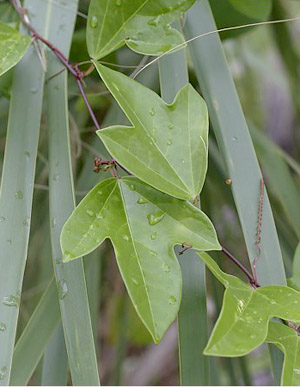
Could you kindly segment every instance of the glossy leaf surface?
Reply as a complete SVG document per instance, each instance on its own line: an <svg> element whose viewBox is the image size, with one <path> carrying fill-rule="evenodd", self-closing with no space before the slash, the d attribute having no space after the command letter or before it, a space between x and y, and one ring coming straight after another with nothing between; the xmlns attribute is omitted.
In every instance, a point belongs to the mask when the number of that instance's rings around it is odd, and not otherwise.
<svg viewBox="0 0 300 387"><path fill-rule="evenodd" d="M276 317L295 322L300 322L300 293L293 289L286 286L275 285L262 287L255 289L238 278L223 272L212 258L207 253L200 253L200 255L212 273L226 288L221 312L205 350L204 354L215 356L226 356L230 357L246 355L264 342L268 332L268 326L270 318Z"/></svg>
<svg viewBox="0 0 300 387"><path fill-rule="evenodd" d="M11 68L19 62L26 53L29 47L31 40L29 36L22 35L18 31L11 27L7 25L0 22L0 76Z"/></svg>
<svg viewBox="0 0 300 387"><path fill-rule="evenodd" d="M98 71L103 80L133 125L133 127L121 126L114 126L100 130L97 133L113 157L128 170L142 180L159 190L180 199L190 199L199 194L203 185L207 169L208 115L205 102L189 83L179 91L174 101L171 105L166 104L157 94L124 75L99 64L95 63Z"/></svg>
<svg viewBox="0 0 300 387"><path fill-rule="evenodd" d="M213 226L205 214L187 202L172 198L156 190L133 177L127 177L122 179L108 179L98 184L81 202L64 226L61 237L61 243L65 262L79 257L92 251L108 238L112 241L121 274L133 303L139 315L155 341L159 342L167 328L176 317L178 312L181 296L181 275L180 268L173 249L174 245L186 242L201 250L215 250L220 248Z"/></svg>
<svg viewBox="0 0 300 387"><path fill-rule="evenodd" d="M281 379L281 385L286 386L300 386L300 338L297 334L295 330L283 324L274 322L270 322L269 325L268 335L266 339L267 342L274 344L278 347L283 351L285 357Z"/></svg>
<svg viewBox="0 0 300 387"><path fill-rule="evenodd" d="M175 29L168 29L168 25L193 5L195 0L103 0L93 0L90 2L87 33L87 43L90 56L94 59L99 59L107 55L122 46L127 42L136 51L146 54L157 55L163 51L167 51L172 45L176 45L178 34ZM147 42L154 41L152 36L157 35L156 28L160 29L160 38L164 44L149 45Z"/></svg>

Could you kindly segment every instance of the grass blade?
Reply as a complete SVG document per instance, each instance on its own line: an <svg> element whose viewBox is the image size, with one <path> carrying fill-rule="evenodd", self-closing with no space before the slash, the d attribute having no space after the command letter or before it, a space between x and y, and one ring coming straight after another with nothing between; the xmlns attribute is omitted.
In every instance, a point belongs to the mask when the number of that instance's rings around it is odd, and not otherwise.
<svg viewBox="0 0 300 387"><path fill-rule="evenodd" d="M73 384L78 385L99 385L98 369L91 322L83 264L82 259L69 264L61 264L60 233L63 226L75 206L69 142L69 132L67 94L67 75L65 71L61 74L62 66L52 52L48 54L48 77L59 74L50 80L47 86L48 128L49 134L49 185L52 253L54 264L55 277L57 281L64 334ZM59 48L64 54L68 55L75 19L76 13L70 12L64 7L56 7L56 23L51 30L49 40ZM68 8L72 5L76 11L78 0L74 0L68 3ZM61 25L65 26L61 30Z"/></svg>
<svg viewBox="0 0 300 387"><path fill-rule="evenodd" d="M182 256L177 255L181 268L183 280L182 291L182 299L178 319L179 360L180 366L180 379L181 385L209 385L209 359L202 354L208 338L207 325L205 277L205 265L199 259L194 251L190 250ZM162 57L159 62L159 67L161 90L162 97L166 102L171 103L179 89L183 87L188 81L188 75L186 57L186 51L182 50L172 54ZM178 23L174 23L176 28L180 28Z"/></svg>
<svg viewBox="0 0 300 387"><path fill-rule="evenodd" d="M44 77L44 72L37 54L32 45L28 52L21 62L15 67L5 152L0 195L0 243L1 247L0 266L3 268L0 273L0 310L1 322L6 329L0 336L0 362L1 376L0 385L5 385L9 382L19 309L20 297L27 254L32 203L34 178L41 114ZM33 26L44 35L47 35L48 24L47 20L52 4L43 2L38 3L34 0L26 0L23 6L28 9ZM34 15L30 12L34 7Z"/></svg>

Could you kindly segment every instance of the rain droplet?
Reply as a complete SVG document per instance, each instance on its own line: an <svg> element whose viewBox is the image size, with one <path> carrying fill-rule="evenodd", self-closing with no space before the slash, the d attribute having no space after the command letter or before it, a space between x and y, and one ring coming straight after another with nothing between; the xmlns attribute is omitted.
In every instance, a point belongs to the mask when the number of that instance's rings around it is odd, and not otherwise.
<svg viewBox="0 0 300 387"><path fill-rule="evenodd" d="M152 250L150 250L149 253L151 256L156 257L157 256L157 252L156 252Z"/></svg>
<svg viewBox="0 0 300 387"><path fill-rule="evenodd" d="M169 304L174 305L175 304L177 300L174 296L170 296L168 299Z"/></svg>
<svg viewBox="0 0 300 387"><path fill-rule="evenodd" d="M12 245L12 239L7 239L7 243L10 245Z"/></svg>
<svg viewBox="0 0 300 387"><path fill-rule="evenodd" d="M273 305L277 304L276 303L276 302L272 300L271 303Z"/></svg>
<svg viewBox="0 0 300 387"><path fill-rule="evenodd" d="M100 213L97 213L96 216L96 218L100 220L104 218L104 215Z"/></svg>
<svg viewBox="0 0 300 387"><path fill-rule="evenodd" d="M0 217L0 222L3 222L7 219L3 216Z"/></svg>
<svg viewBox="0 0 300 387"><path fill-rule="evenodd" d="M169 146L172 145L172 140L170 138L167 142L168 147Z"/></svg>
<svg viewBox="0 0 300 387"><path fill-rule="evenodd" d="M294 369L294 373L298 375L300 375L300 369Z"/></svg>
<svg viewBox="0 0 300 387"><path fill-rule="evenodd" d="M51 227L54 228L55 227L57 222L55 218L52 218L51 223Z"/></svg>
<svg viewBox="0 0 300 387"><path fill-rule="evenodd" d="M57 258L56 260L55 258L55 263L58 265L62 264L62 259L61 258Z"/></svg>
<svg viewBox="0 0 300 387"><path fill-rule="evenodd" d="M162 266L162 270L165 272L169 273L170 271L170 266L165 264L163 265Z"/></svg>
<svg viewBox="0 0 300 387"><path fill-rule="evenodd" d="M14 307L18 308L19 306L20 298L19 296L11 295L3 298L3 303L5 306Z"/></svg>
<svg viewBox="0 0 300 387"><path fill-rule="evenodd" d="M94 17L93 15L90 21L90 24L92 28L96 28L98 24L98 20L97 16L94 15Z"/></svg>
<svg viewBox="0 0 300 387"><path fill-rule="evenodd" d="M123 3L122 2L121 0L116 0L116 5L119 6Z"/></svg>
<svg viewBox="0 0 300 387"><path fill-rule="evenodd" d="M102 195L103 193L103 191L102 190L98 190L97 193L97 194Z"/></svg>
<svg viewBox="0 0 300 387"><path fill-rule="evenodd" d="M233 139L233 141L237 141L239 139L235 136L231 139Z"/></svg>
<svg viewBox="0 0 300 387"><path fill-rule="evenodd" d="M36 94L37 93L39 89L37 88L33 88L35 87L31 88L30 90L32 94Z"/></svg>
<svg viewBox="0 0 300 387"><path fill-rule="evenodd" d="M168 126L169 129L173 129L174 128L174 124L173 123L169 123Z"/></svg>
<svg viewBox="0 0 300 387"><path fill-rule="evenodd" d="M256 335L255 334L251 334L250 337L251 339L255 339L256 337Z"/></svg>
<svg viewBox="0 0 300 387"><path fill-rule="evenodd" d="M122 236L123 240L128 241L129 241L130 238L129 237L127 234L125 234Z"/></svg>
<svg viewBox="0 0 300 387"><path fill-rule="evenodd" d="M15 195L16 199L20 200L23 199L23 193L20 189L19 191L15 192Z"/></svg>
<svg viewBox="0 0 300 387"><path fill-rule="evenodd" d="M134 191L135 189L135 185L131 184L129 186L130 190Z"/></svg>
<svg viewBox="0 0 300 387"><path fill-rule="evenodd" d="M27 149L24 153L25 156L28 160L30 158L31 154Z"/></svg>
<svg viewBox="0 0 300 387"><path fill-rule="evenodd" d="M54 174L52 178L53 181L57 181L59 179L60 175L61 174L56 173L58 174Z"/></svg>
<svg viewBox="0 0 300 387"><path fill-rule="evenodd" d="M145 204L149 202L145 199L141 197L141 199L140 197L137 201L138 204Z"/></svg>
<svg viewBox="0 0 300 387"><path fill-rule="evenodd" d="M3 380L5 378L7 371L7 367L2 367L0 370L0 380Z"/></svg>
<svg viewBox="0 0 300 387"><path fill-rule="evenodd" d="M64 280L60 280L58 283L58 287L59 299L64 299L66 296L68 292L68 289L67 284Z"/></svg>
<svg viewBox="0 0 300 387"><path fill-rule="evenodd" d="M139 283L135 278L132 278L132 282L136 285L140 284Z"/></svg>
<svg viewBox="0 0 300 387"><path fill-rule="evenodd" d="M157 232L155 232L151 234L151 240L155 240L157 237Z"/></svg>
<svg viewBox="0 0 300 387"><path fill-rule="evenodd" d="M185 159L181 159L181 163L184 164L185 163Z"/></svg>
<svg viewBox="0 0 300 387"><path fill-rule="evenodd" d="M159 212L152 214L147 215L148 221L151 226L155 225L162 221L165 215L162 211L159 211Z"/></svg>
<svg viewBox="0 0 300 387"><path fill-rule="evenodd" d="M23 224L26 228L27 227L30 225L30 217L26 217L23 222Z"/></svg>
<svg viewBox="0 0 300 387"><path fill-rule="evenodd" d="M151 108L149 112L149 113L151 116L155 116L155 109L153 108Z"/></svg>
<svg viewBox="0 0 300 387"><path fill-rule="evenodd" d="M86 209L86 213L91 217L94 216L94 212L92 210L88 209L87 211Z"/></svg>
<svg viewBox="0 0 300 387"><path fill-rule="evenodd" d="M6 326L7 325L1 322L0 323L0 332L2 332L6 331L6 327L7 328Z"/></svg>

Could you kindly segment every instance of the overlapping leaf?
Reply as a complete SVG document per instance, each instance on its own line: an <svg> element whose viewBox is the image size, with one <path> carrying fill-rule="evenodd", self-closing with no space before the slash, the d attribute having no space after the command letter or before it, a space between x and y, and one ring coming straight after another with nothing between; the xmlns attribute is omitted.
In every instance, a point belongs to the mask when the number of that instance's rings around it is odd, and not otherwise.
<svg viewBox="0 0 300 387"><path fill-rule="evenodd" d="M11 27L7 25L0 22L0 76L11 68L19 62L26 53L30 44L31 40L29 36L22 35L18 31Z"/></svg>
<svg viewBox="0 0 300 387"><path fill-rule="evenodd" d="M300 338L295 330L285 325L278 323L274 322L270 322L269 325L268 335L266 339L267 343L273 343L283 351L285 357L284 361L283 370L281 378L281 385L286 386L300 386Z"/></svg>
<svg viewBox="0 0 300 387"><path fill-rule="evenodd" d="M92 251L108 238L112 241L120 271L134 306L142 320L156 342L160 341L165 331L177 315L181 297L181 271L173 249L176 243L187 242L197 249L206 250L215 250L220 248L213 226L205 214L187 202L172 198L156 190L133 177L128 177L121 179L109 179L100 183L86 196L75 210L63 228L61 242L65 262L79 257Z"/></svg>
<svg viewBox="0 0 300 387"><path fill-rule="evenodd" d="M300 293L292 288L277 285L262 287L254 289L236 277L227 274L221 271L216 262L207 253L199 253L202 259L214 275L226 288L224 296L222 309L219 317L205 350L205 354L216 356L226 356L230 357L246 355L264 342L267 336L269 320L273 317L281 318L289 321L296 322L300 322Z"/></svg>
<svg viewBox="0 0 300 387"><path fill-rule="evenodd" d="M169 24L192 6L195 0L103 0L93 0L90 2L87 32L87 43L90 56L94 59L100 59L120 47L126 43L129 47L138 52L151 55L158 55L174 47L183 42L183 37L174 29L169 27ZM156 29L159 29L159 39L155 42L154 39L157 34ZM148 44L151 42L156 44Z"/></svg>
<svg viewBox="0 0 300 387"><path fill-rule="evenodd" d="M272 6L272 0L230 0L230 2L234 8L235 8L240 12L251 18L257 19L260 20L264 20L270 13Z"/></svg>
<svg viewBox="0 0 300 387"><path fill-rule="evenodd" d="M292 277L287 280L289 286L299 291L300 291L300 243L299 243L296 249L293 261L293 273Z"/></svg>
<svg viewBox="0 0 300 387"><path fill-rule="evenodd" d="M199 194L203 185L207 169L208 116L206 104L199 94L189 85L184 86L179 92L171 105L166 104L157 94L124 75L99 64L95 63L98 71L103 80L133 125L133 127L115 126L103 129L97 132L106 147L116 160L131 172L145 182L162 191L180 199L190 199Z"/></svg>

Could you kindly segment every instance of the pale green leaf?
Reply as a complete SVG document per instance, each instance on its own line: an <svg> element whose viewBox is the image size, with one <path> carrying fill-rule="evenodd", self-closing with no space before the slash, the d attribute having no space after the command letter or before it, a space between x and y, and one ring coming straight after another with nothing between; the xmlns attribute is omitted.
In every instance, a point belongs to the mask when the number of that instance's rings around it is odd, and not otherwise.
<svg viewBox="0 0 300 387"><path fill-rule="evenodd" d="M278 347L283 351L285 357L281 379L281 385L286 386L300 386L300 338L295 330L283 324L274 322L269 323L268 335L266 339L267 342L274 344Z"/></svg>
<svg viewBox="0 0 300 387"><path fill-rule="evenodd" d="M156 27L163 27L169 24L192 6L195 0L100 0L91 0L90 4L87 31L87 45L90 56L94 59L99 59L107 55L124 44L127 39L137 40L137 35L142 31L145 38L148 33L147 30L152 30ZM159 51L155 52L152 47L148 53L148 46L144 44L137 51L145 53L157 55L163 47L159 46Z"/></svg>
<svg viewBox="0 0 300 387"><path fill-rule="evenodd" d="M300 291L300 243L299 243L296 249L293 260L293 273L292 277L287 280L288 281L288 285L299 291Z"/></svg>
<svg viewBox="0 0 300 387"><path fill-rule="evenodd" d="M157 94L137 82L122 74L99 64L95 63L97 70L111 92L133 125L133 127L121 126L114 126L100 130L97 133L113 157L129 171L153 187L180 199L190 199L199 194L203 185L207 169L208 115L205 102L190 84L183 87L178 93L174 101L171 105L166 104Z"/></svg>
<svg viewBox="0 0 300 387"><path fill-rule="evenodd" d="M265 20L266 17L270 14L272 6L272 0L230 0L230 2L234 8L235 8L240 12L248 17L260 20Z"/></svg>
<svg viewBox="0 0 300 387"><path fill-rule="evenodd" d="M11 27L7 25L0 22L0 76L11 68L19 62L26 53L29 47L31 40L29 36L22 35L18 31Z"/></svg>
<svg viewBox="0 0 300 387"><path fill-rule="evenodd" d="M300 322L300 292L286 286L274 285L262 287L255 289L238 278L222 272L216 262L206 253L199 253L202 259L213 274L226 288L221 312L205 350L204 354L215 356L223 356L230 357L246 355L264 342L267 336L269 319L276 317L295 322Z"/></svg>
<svg viewBox="0 0 300 387"><path fill-rule="evenodd" d="M184 47L184 39L181 33L177 30L170 27L172 26L166 27L158 26L156 27L148 28L139 32L133 37L126 40L127 46L132 50L138 53L150 55L160 55L170 50L176 51L175 49L177 46Z"/></svg>
<svg viewBox="0 0 300 387"><path fill-rule="evenodd" d="M180 268L173 249L174 245L185 242L191 244L194 248L204 250L216 250L220 248L213 226L205 214L189 203L171 197L156 190L133 177L127 177L122 179L108 179L98 184L81 202L64 226L61 237L61 243L65 262L79 257L92 251L108 238L112 241L120 271L130 296L138 314L151 334L155 342L159 342L168 327L177 316L181 297L181 275Z"/></svg>

